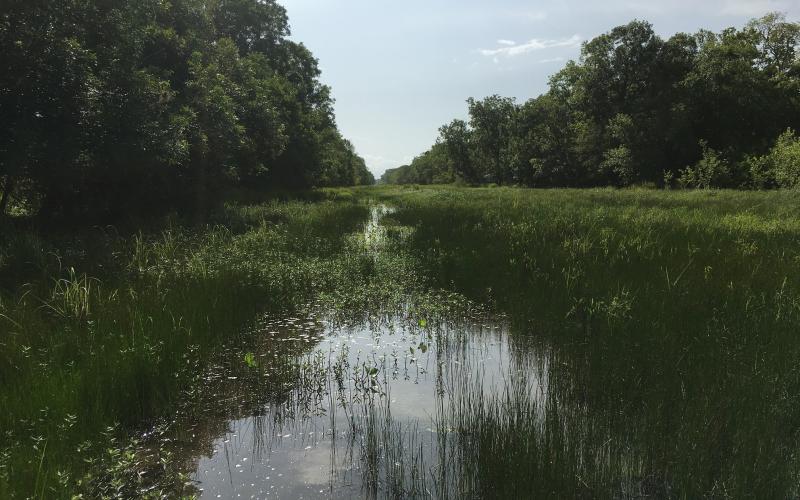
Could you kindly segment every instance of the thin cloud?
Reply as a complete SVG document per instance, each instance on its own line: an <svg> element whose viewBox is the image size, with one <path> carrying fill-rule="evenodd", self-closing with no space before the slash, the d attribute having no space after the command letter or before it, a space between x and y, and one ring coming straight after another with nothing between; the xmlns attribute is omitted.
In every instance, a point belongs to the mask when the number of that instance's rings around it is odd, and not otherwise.
<svg viewBox="0 0 800 500"><path fill-rule="evenodd" d="M771 11L788 12L797 10L797 0L708 0L701 2L694 0L673 0L669 3L640 0L612 0L592 7L593 12L606 12L611 11L651 17L669 15L682 15L688 13L712 17L727 16L759 17Z"/></svg>
<svg viewBox="0 0 800 500"><path fill-rule="evenodd" d="M501 40L497 40L497 44L502 45L509 46L513 46L517 45L515 41L503 39L499 39Z"/></svg>
<svg viewBox="0 0 800 500"><path fill-rule="evenodd" d="M534 11L536 12L531 12L527 13L527 17L529 20L536 21L542 21L547 19L548 18L548 14L546 12L542 11Z"/></svg>
<svg viewBox="0 0 800 500"><path fill-rule="evenodd" d="M723 7L721 10L722 14L749 16L758 17L772 11L786 11L792 7L792 2L780 0L735 0L723 2Z"/></svg>
<svg viewBox="0 0 800 500"><path fill-rule="evenodd" d="M482 55L495 58L499 56L506 57L512 57L526 54L531 52L561 47L579 47L583 39L577 34L569 38L550 40L533 39L525 43L510 45L493 49L480 49L479 51Z"/></svg>

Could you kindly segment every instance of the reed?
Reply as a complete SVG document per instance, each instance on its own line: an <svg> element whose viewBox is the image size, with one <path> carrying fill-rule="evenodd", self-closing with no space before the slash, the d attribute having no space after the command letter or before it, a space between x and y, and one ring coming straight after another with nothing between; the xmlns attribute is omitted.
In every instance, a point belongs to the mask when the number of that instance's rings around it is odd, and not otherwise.
<svg viewBox="0 0 800 500"><path fill-rule="evenodd" d="M32 228L4 232L0 244L0 408L0 497L65 497L98 479L86 476L95 473L97 459L111 464L124 455L127 439L168 413L187 390L210 355L221 345L236 340L245 326L265 310L291 310L338 282L336 274L346 273L349 256L344 254L346 235L360 228L369 210L359 203L322 200L314 203L299 201L273 202L254 207L229 206L218 214L214 224L200 228L170 222L163 228L125 236L107 228L88 230L79 236L43 234ZM105 456L106 449L122 450L115 457Z"/></svg>

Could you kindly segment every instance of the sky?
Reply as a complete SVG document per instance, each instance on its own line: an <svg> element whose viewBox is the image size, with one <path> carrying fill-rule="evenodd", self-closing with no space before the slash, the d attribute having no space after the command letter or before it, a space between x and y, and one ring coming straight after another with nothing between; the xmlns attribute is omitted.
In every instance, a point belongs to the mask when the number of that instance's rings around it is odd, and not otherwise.
<svg viewBox="0 0 800 500"><path fill-rule="evenodd" d="M549 76L561 69L567 60L579 58L581 43L635 18L650 21L657 33L666 38L677 32L695 32L702 28L718 31L729 26L742 27L748 20L771 11L785 12L792 21L800 20L800 0L566 0L562 1L482 0L278 0L287 8L294 41L303 42L319 60L323 82L332 88L338 125L344 136L351 140L377 178L388 168L406 164L434 144L439 126L467 115L466 98L498 94L515 98L521 103L546 91Z"/></svg>

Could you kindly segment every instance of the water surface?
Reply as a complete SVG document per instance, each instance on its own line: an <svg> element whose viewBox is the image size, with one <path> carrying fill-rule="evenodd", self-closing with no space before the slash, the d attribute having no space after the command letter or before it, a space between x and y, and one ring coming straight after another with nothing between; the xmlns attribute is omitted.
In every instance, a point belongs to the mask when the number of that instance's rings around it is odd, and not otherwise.
<svg viewBox="0 0 800 500"><path fill-rule="evenodd" d="M440 451L446 446L453 429L442 428L452 400L465 391L502 394L516 371L542 375L527 378L527 389L535 396L545 393L545 361L530 350L522 358L517 354L526 350L516 338L513 344L503 321L464 321L421 326L399 316L357 326L340 325L328 320L310 317L269 321L261 324L260 343L265 346L291 345L300 350L293 364L294 376L289 389L271 403L255 406L249 414L225 422L225 431L216 436L208 453L198 457L192 479L204 498L348 498L405 492L426 496L435 494L442 476ZM286 365L273 372L269 363L284 354L269 348L254 355L255 368L266 379L280 380Z"/></svg>

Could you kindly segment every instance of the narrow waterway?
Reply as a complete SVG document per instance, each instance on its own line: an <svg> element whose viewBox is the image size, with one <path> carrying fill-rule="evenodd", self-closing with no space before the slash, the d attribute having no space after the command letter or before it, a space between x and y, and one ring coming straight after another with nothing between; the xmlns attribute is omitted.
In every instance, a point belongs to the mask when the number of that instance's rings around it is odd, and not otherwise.
<svg viewBox="0 0 800 500"><path fill-rule="evenodd" d="M310 306L308 313L282 318L265 318L256 325L250 350L225 354L230 358L243 358L244 372L229 373L230 362L211 367L205 383L213 392L214 403L194 411L173 439L186 442L179 452L191 473L192 490L202 498L343 498L401 496L440 497L463 489L458 455L463 452L464 438L452 425L454 418L477 409L510 393L522 390L530 401L541 401L547 392L547 359L532 341L510 336L505 320L485 314L462 312L428 321L400 311L375 320L337 322L335 311L322 311ZM392 209L375 205L364 227L363 248L377 260L389 247L381 220Z"/></svg>
<svg viewBox="0 0 800 500"><path fill-rule="evenodd" d="M433 494L433 486L441 480L436 469L452 429L442 428L452 400L466 393L497 394L504 392L512 370L532 370L544 374L543 366L521 366L513 350L503 323L467 323L461 319L460 323L426 329L397 320L385 324L348 327L322 322L322 331L315 330L319 323L301 321L266 325L265 344L310 340L317 343L309 352L298 356L293 385L281 400L255 408L253 414L227 421L225 432L214 439L210 453L199 457L192 479L205 498L349 498L372 495L387 490ZM532 377L527 389L534 395L544 393L545 378ZM272 354L267 350L257 356L268 364Z"/></svg>

